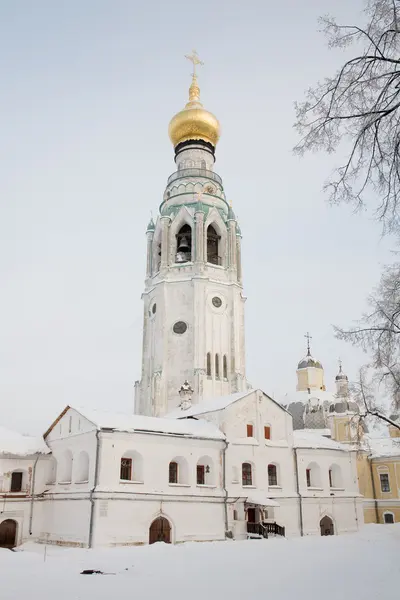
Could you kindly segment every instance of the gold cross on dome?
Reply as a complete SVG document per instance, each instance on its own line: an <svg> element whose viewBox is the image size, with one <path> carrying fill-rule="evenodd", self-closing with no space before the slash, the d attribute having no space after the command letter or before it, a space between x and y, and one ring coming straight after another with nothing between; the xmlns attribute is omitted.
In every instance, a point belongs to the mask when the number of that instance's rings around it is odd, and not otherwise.
<svg viewBox="0 0 400 600"><path fill-rule="evenodd" d="M193 76L196 76L196 65L204 65L204 63L200 60L196 51L197 50L192 50L192 54L190 55L185 55L185 57L193 63Z"/></svg>

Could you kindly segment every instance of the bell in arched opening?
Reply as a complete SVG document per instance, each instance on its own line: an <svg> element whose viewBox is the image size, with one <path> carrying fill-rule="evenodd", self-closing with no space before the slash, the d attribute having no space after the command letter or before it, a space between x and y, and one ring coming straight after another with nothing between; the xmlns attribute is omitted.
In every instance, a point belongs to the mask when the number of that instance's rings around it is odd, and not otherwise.
<svg viewBox="0 0 400 600"><path fill-rule="evenodd" d="M209 225L207 229L207 262L213 264L217 265L221 265L222 263L221 257L219 255L219 243L220 237L212 225Z"/></svg>
<svg viewBox="0 0 400 600"><path fill-rule="evenodd" d="M192 233L190 225L184 225L179 231L176 237L177 241L177 249L175 261L177 263L182 263L191 261L192 247Z"/></svg>

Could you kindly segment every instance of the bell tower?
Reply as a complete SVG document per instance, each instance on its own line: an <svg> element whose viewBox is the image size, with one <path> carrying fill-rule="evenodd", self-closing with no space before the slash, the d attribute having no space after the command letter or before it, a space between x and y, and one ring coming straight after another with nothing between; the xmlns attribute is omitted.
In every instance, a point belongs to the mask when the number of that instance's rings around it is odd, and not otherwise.
<svg viewBox="0 0 400 600"><path fill-rule="evenodd" d="M204 399L225 395L246 389L244 339L244 302L241 265L241 234L234 212L227 202L221 177L214 171L215 151L220 133L220 125L215 116L203 108L197 78L196 67L202 64L194 51L188 58L193 64L192 81L189 90L189 100L184 109L173 117L169 126L169 135L174 147L176 170L168 179L156 223L151 220L147 228L147 261L145 287L143 295L144 309L142 372L141 381L135 385L135 412L146 415L162 416L181 404L179 391L184 383L192 388L191 402L196 403Z"/></svg>

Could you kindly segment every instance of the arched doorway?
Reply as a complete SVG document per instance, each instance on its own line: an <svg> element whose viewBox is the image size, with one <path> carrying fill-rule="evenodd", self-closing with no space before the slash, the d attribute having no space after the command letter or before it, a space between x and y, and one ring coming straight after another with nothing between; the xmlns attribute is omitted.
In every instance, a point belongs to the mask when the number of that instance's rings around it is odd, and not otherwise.
<svg viewBox="0 0 400 600"><path fill-rule="evenodd" d="M0 547L7 548L12 548L16 546L17 523L14 520L8 519L0 523Z"/></svg>
<svg viewBox="0 0 400 600"><path fill-rule="evenodd" d="M158 542L171 543L171 526L168 520L163 517L158 517L151 525L149 531L149 543L152 544Z"/></svg>
<svg viewBox="0 0 400 600"><path fill-rule="evenodd" d="M326 516L321 519L320 524L321 536L325 536L334 535L334 527L333 522L331 518L327 516Z"/></svg>

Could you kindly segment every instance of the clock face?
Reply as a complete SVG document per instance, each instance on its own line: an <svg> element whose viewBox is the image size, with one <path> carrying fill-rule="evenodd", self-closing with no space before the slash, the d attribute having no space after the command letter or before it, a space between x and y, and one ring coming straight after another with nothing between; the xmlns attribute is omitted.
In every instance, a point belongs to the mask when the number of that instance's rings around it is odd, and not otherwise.
<svg viewBox="0 0 400 600"><path fill-rule="evenodd" d="M187 329L187 325L186 323L182 321L177 321L173 326L173 332L177 334L181 334L185 333Z"/></svg>
<svg viewBox="0 0 400 600"><path fill-rule="evenodd" d="M222 299L216 296L212 298L212 303L216 308L220 308L222 305Z"/></svg>
<svg viewBox="0 0 400 600"><path fill-rule="evenodd" d="M205 188L205 192L209 194L214 194L215 190L213 186L211 185L207 185Z"/></svg>

